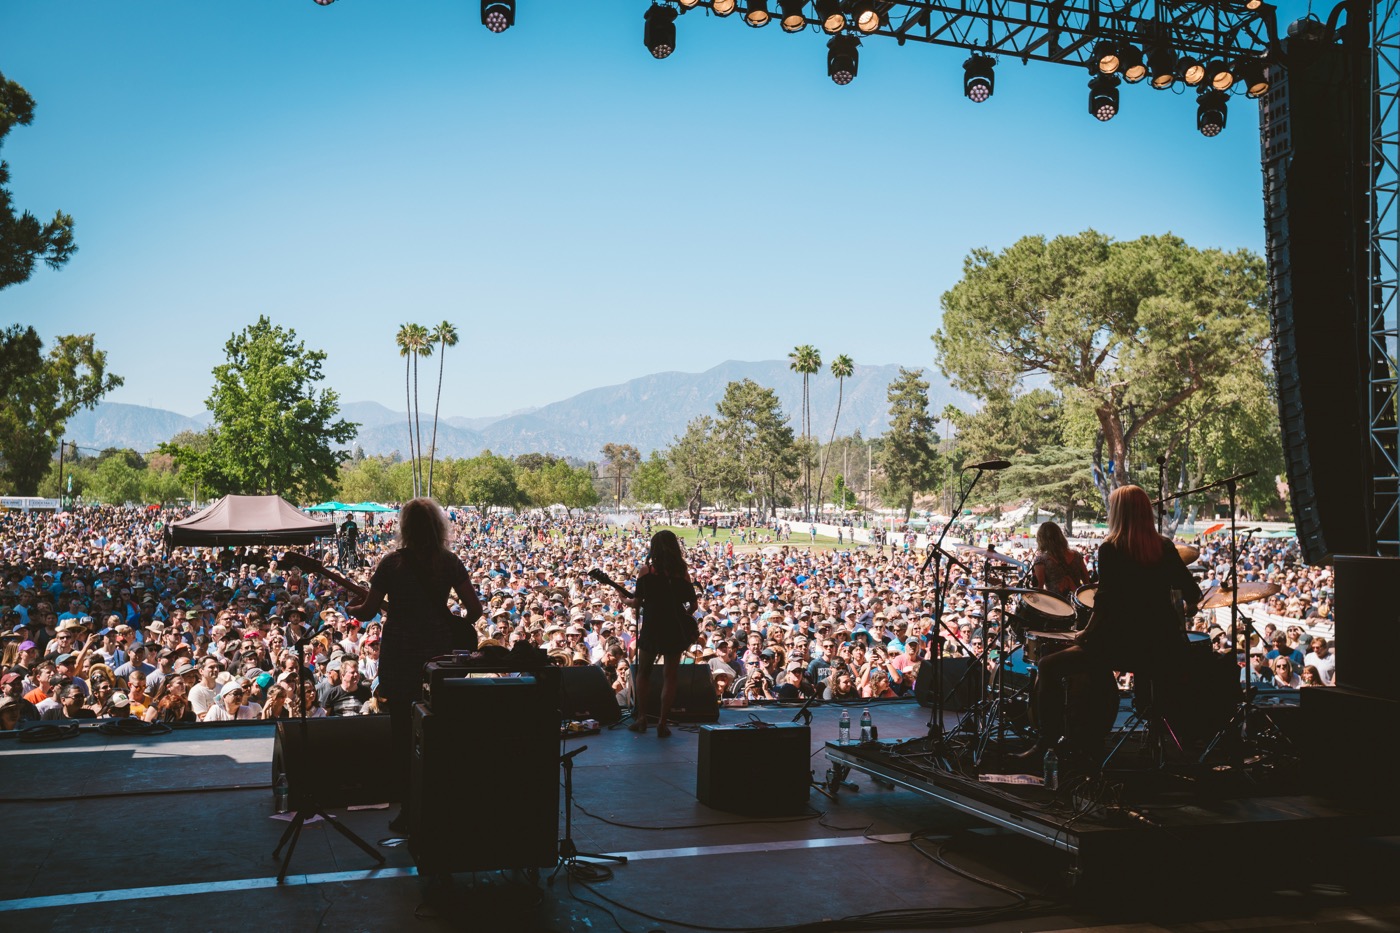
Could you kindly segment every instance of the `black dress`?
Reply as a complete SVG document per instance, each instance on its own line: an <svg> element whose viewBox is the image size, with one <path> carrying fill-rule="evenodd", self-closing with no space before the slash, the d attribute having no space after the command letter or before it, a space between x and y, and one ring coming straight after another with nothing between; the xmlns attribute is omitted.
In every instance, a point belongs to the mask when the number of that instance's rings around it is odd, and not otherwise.
<svg viewBox="0 0 1400 933"><path fill-rule="evenodd" d="M654 572L638 578L636 593L642 609L638 646L641 650L668 657L677 656L690 648L697 636L696 626L689 614L697 599L693 584L688 578L676 579Z"/></svg>
<svg viewBox="0 0 1400 933"><path fill-rule="evenodd" d="M472 615L480 615L480 603L465 566L454 554L431 568L411 558L405 551L399 550L385 557L377 567L371 580L371 586L387 595L379 671L380 691L386 698L408 705L420 696L424 663L434 657L449 653L454 649L474 650L477 643L475 629L447 609L448 590L456 589L462 601L476 608Z"/></svg>

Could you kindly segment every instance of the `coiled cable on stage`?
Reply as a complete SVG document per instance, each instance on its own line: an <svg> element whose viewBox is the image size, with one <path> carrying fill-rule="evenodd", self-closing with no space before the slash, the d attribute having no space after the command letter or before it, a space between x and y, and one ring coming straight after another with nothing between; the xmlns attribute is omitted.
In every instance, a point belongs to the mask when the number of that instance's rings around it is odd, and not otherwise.
<svg viewBox="0 0 1400 933"><path fill-rule="evenodd" d="M159 722L147 722L137 719L124 718L105 721L96 730L107 736L134 737L146 737L167 734L173 731L169 725Z"/></svg>
<svg viewBox="0 0 1400 933"><path fill-rule="evenodd" d="M76 724L61 724L41 723L43 724L27 726L18 732L17 741L24 743L40 743L66 740L77 737L81 728Z"/></svg>

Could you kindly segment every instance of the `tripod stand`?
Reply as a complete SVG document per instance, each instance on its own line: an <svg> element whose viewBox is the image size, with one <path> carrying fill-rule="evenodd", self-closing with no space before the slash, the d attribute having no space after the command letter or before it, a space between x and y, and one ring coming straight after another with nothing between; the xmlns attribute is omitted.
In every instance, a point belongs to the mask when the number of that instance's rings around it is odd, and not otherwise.
<svg viewBox="0 0 1400 933"><path fill-rule="evenodd" d="M373 858L381 865L386 861L382 855L352 831L326 813L317 802L317 795L314 787L307 787L298 797L298 804L293 818L289 823L272 854L275 859L291 841L282 859L277 879L278 885L284 882L304 824L312 817L318 817ZM307 759L312 758L306 718L306 671L304 655L305 645L328 625L309 633L294 644L298 658L299 722L301 747L299 753Z"/></svg>
<svg viewBox="0 0 1400 933"><path fill-rule="evenodd" d="M620 856L581 852L577 848L572 838L572 785L573 759L588 748L586 744L560 756L560 763L564 771L565 811L565 833L559 844L559 861L549 879L549 883L553 883L560 870L567 866L572 869L581 858L609 861L620 864L626 864L628 860L625 856Z"/></svg>

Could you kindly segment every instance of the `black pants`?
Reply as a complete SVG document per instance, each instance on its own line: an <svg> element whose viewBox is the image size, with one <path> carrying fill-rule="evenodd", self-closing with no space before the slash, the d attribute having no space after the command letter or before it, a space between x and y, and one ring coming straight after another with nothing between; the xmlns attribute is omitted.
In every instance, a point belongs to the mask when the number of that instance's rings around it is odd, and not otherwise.
<svg viewBox="0 0 1400 933"><path fill-rule="evenodd" d="M1053 744L1066 734L1066 698L1065 679L1081 674L1112 675L1112 670L1106 662L1077 645L1057 652L1039 662L1033 702L1037 728L1042 744Z"/></svg>

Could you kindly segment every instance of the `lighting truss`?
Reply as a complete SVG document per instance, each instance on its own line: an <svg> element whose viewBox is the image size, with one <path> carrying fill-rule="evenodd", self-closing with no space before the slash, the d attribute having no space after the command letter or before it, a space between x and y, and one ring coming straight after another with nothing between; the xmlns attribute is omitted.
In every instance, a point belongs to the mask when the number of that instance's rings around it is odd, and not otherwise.
<svg viewBox="0 0 1400 933"><path fill-rule="evenodd" d="M898 43L917 42L974 50L993 55L1086 67L1094 42L1101 40L1140 44L1155 36L1168 35L1176 54L1203 60L1234 60L1242 55L1260 54L1279 45L1274 9L1266 4L1250 11L1244 2L1216 2L1181 0L966 0L944 3L928 0L872 0L881 24L867 35L894 38ZM821 20L812 4L806 5L806 23L820 29ZM857 0L841 0L841 8L854 11ZM712 8L716 0L698 0L697 7ZM747 12L747 1L739 0L735 8ZM1393 7L1396 0L1380 0Z"/></svg>
<svg viewBox="0 0 1400 933"><path fill-rule="evenodd" d="M1396 0L1380 0L1372 6L1370 29L1372 72L1370 111L1370 143L1373 174L1368 196L1370 220L1369 251L1370 270L1369 349L1374 364L1369 368L1368 421L1371 453L1373 538L1378 555L1400 556L1400 457L1397 453L1396 411L1400 396L1400 386L1397 382L1397 363L1400 359L1400 248L1400 14Z"/></svg>

